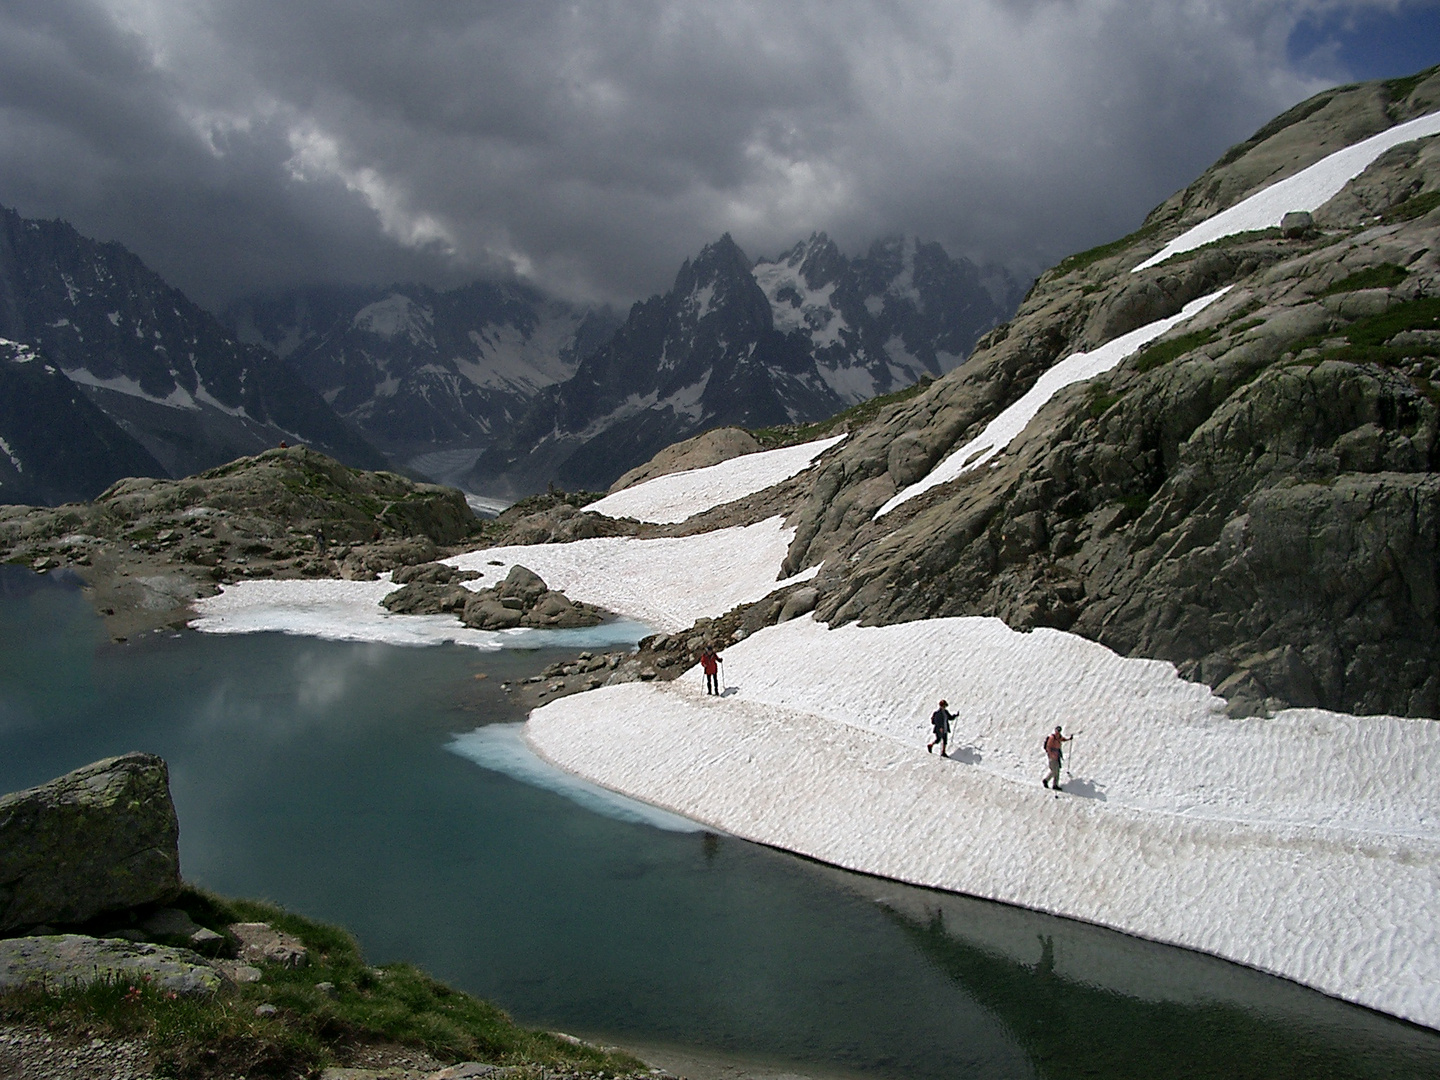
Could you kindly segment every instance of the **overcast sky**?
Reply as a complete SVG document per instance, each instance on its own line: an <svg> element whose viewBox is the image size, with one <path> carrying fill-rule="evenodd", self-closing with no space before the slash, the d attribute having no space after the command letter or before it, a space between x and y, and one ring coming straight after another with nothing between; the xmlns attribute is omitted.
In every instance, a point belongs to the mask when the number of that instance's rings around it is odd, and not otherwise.
<svg viewBox="0 0 1440 1080"><path fill-rule="evenodd" d="M33 217L62 217L90 236L121 241L196 300L213 308L246 293L326 281L458 283L475 277L515 275L564 296L624 303L668 287L680 262L727 230L753 256L774 254L821 229L854 254L880 236L912 232L975 259L1031 275L1067 253L1129 232L1147 211L1282 109L1336 81L1405 74L1440 60L1440 0L842 0L577 2L452 0L0 0L0 203Z"/></svg>

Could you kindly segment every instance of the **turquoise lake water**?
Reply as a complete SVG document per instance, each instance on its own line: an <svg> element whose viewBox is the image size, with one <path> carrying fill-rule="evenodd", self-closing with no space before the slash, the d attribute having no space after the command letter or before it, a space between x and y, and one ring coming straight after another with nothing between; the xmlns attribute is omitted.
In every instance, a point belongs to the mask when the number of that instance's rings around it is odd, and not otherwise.
<svg viewBox="0 0 1440 1080"><path fill-rule="evenodd" d="M570 781L527 755L499 682L534 673L561 653L543 650L482 653L459 647L399 648L263 634L227 637L167 632L115 646L76 591L7 567L0 574L0 792L31 786L100 757L140 749L169 760L186 878L223 894L262 897L354 930L372 961L411 960L456 986L498 1001L522 1022L627 1044L666 1044L823 1074L921 1078L1100 1077L1440 1077L1440 1036L1228 963L1035 913L849 874L702 829Z"/></svg>

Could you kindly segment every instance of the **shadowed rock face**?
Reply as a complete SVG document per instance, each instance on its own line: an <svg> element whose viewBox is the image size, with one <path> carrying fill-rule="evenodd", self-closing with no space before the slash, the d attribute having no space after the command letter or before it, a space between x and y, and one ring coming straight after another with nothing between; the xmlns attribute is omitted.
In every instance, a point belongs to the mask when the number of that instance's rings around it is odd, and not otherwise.
<svg viewBox="0 0 1440 1080"><path fill-rule="evenodd" d="M1017 630L1048 625L1081 634L1126 655L1164 659L1223 694L1237 716L1296 706L1440 718L1440 239L1440 137L1395 146L1312 216L1312 227L1286 237L1280 228L1233 237L1134 274L1135 267L1188 227L1349 144L1440 107L1440 68L1414 78L1329 91L1268 126L1163 205L1131 237L1063 261L1041 278L1013 321L983 338L970 362L915 397L886 409L808 474L788 520L798 530L784 572L819 564L817 617L833 622L889 623L936 616L997 615ZM1058 393L995 461L873 518L880 506L969 440L1067 354L1092 349L1227 285L1227 295L1107 373Z"/></svg>
<svg viewBox="0 0 1440 1080"><path fill-rule="evenodd" d="M39 924L80 924L102 913L168 900L179 893L178 823L168 787L168 768L163 760L150 754L132 753L91 764L40 786L0 798L0 934Z"/></svg>

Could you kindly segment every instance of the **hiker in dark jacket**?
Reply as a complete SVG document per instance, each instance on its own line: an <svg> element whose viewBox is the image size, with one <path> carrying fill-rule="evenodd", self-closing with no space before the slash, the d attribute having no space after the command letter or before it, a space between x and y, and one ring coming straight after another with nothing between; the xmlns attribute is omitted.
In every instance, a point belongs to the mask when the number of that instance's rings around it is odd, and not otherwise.
<svg viewBox="0 0 1440 1080"><path fill-rule="evenodd" d="M940 699L938 709L932 714L931 721L935 736L927 746L927 752L932 752L935 745L941 745L941 757L947 757L948 739L954 717L948 710L946 700Z"/></svg>

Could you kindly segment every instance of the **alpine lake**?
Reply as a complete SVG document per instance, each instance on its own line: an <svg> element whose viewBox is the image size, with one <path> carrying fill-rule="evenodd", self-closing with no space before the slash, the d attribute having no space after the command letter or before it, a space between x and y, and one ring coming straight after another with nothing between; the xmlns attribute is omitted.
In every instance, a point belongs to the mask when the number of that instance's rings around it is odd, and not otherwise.
<svg viewBox="0 0 1440 1080"><path fill-rule="evenodd" d="M166 757L181 824L182 871L188 880L225 895L263 898L352 930L372 961L411 960L453 985L502 1004L518 1021L633 1050L688 1077L1080 1078L1323 1078L1440 1076L1440 1035L1233 964L1038 913L856 875L707 830L581 783L533 758L519 737L520 716L501 688L581 649L616 645L615 630L557 632L550 647L483 652L455 645L409 648L268 634L225 636L166 631L121 644L111 643L72 580L0 568L0 791L27 788L102 757L140 749Z"/></svg>

